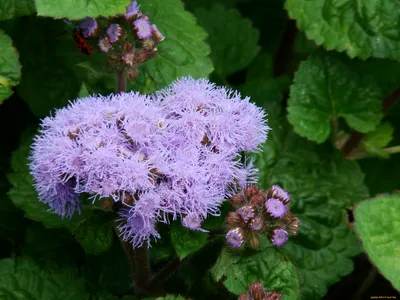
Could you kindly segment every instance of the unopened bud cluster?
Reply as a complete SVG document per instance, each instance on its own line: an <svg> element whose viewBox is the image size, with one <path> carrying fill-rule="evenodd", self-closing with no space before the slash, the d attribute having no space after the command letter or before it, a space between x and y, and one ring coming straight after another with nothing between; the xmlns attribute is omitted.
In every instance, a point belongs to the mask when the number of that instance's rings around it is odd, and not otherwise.
<svg viewBox="0 0 400 300"><path fill-rule="evenodd" d="M157 54L157 44L163 41L164 37L155 25L150 23L149 17L141 12L136 1L133 1L131 5L127 7L125 14L116 16L111 18L87 18L76 27L76 31L85 39L89 46L93 46L97 48L102 52L107 53L107 66L112 71L126 69L128 79L136 79L138 75L138 67L149 59L154 58Z"/></svg>
<svg viewBox="0 0 400 300"><path fill-rule="evenodd" d="M249 286L248 291L247 293L244 293L239 296L238 300L281 300L283 296L279 293L275 291L268 292L263 286L264 285L260 282L254 282Z"/></svg>
<svg viewBox="0 0 400 300"><path fill-rule="evenodd" d="M279 247L283 245L287 242L289 234L293 235L297 235L300 226L300 222L290 211L288 204L291 199L288 193L278 186L274 185L270 188L268 192L261 190L255 185L247 185L245 189L231 197L231 203L235 211L228 214L227 219L227 223L230 229L226 235L226 239L229 245L234 248L240 248L246 241L250 247L255 249L260 246L260 234L266 234L274 245Z"/></svg>

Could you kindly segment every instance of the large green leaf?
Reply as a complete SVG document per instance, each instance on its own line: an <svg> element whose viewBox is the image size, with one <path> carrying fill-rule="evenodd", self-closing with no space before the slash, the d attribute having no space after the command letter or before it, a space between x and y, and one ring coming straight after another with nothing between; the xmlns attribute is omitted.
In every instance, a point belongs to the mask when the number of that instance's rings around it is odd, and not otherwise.
<svg viewBox="0 0 400 300"><path fill-rule="evenodd" d="M67 0L69 1L61 0L35 0L36 8L39 16L48 16L56 18L81 19L86 17L109 16L114 16L126 12L126 7L131 4L132 0L115 0L111 1L105 0Z"/></svg>
<svg viewBox="0 0 400 300"><path fill-rule="evenodd" d="M80 83L72 70L66 68L62 65L58 65L55 63L36 71L29 70L23 75L21 83L18 88L18 95L25 100L30 107L33 113L38 116L44 116L50 114L54 108L60 108L67 104L69 100L72 100L77 97L80 89Z"/></svg>
<svg viewBox="0 0 400 300"><path fill-rule="evenodd" d="M270 291L277 291L283 294L283 300L297 299L299 292L299 281L297 271L295 265L280 251L273 247L257 252L252 251L247 253L242 253L234 252L224 248L217 262L211 270L214 277L217 281L223 280L224 284L229 291L237 295L245 292L252 283L257 281L261 281L266 289Z"/></svg>
<svg viewBox="0 0 400 300"><path fill-rule="evenodd" d="M16 208L7 195L5 191L0 190L0 237L10 239L14 239L22 236L25 228L26 219L23 218L23 213L21 209Z"/></svg>
<svg viewBox="0 0 400 300"><path fill-rule="evenodd" d="M2 278L0 282L0 298L5 299L50 299L81 300L88 299L88 295L85 290L85 283L77 277L77 269L65 267L61 268L54 266L47 266L41 269L30 257L22 257L16 260L10 259L0 260L0 277Z"/></svg>
<svg viewBox="0 0 400 300"><path fill-rule="evenodd" d="M269 115L273 126L262 153L258 155L256 165L260 171L260 185L265 188L277 183L290 193L292 199L290 203L292 212L299 218L302 223L297 237L291 237L285 248L298 268L301 281L301 297L308 300L319 299L326 293L329 286L351 272L353 268L351 257L361 252L357 239L345 222L345 207L362 199L368 195L367 190L363 183L364 176L355 162L346 160L334 149L313 144L291 132L285 121L274 116Z"/></svg>
<svg viewBox="0 0 400 300"><path fill-rule="evenodd" d="M296 19L298 27L306 33L309 38L313 40L319 45L323 44L325 48L329 50L334 49L338 51L346 51L348 55L352 58L356 56L365 59L369 57L400 59L400 54L398 50L400 47L400 7L398 1L386 0L350 1L346 0L287 0L286 7L291 18Z"/></svg>
<svg viewBox="0 0 400 300"><path fill-rule="evenodd" d="M10 190L8 194L14 204L25 212L25 217L42 223L49 228L59 228L64 227L72 229L76 227L81 222L91 213L90 210L85 210L85 208L81 214L75 214L71 219L65 218L63 219L59 216L49 211L48 206L39 201L37 193L33 185L33 180L30 174L28 163L29 163L28 159L32 137L31 135L25 135L22 139L19 149L14 152L11 159L11 165L13 172L8 175L8 179L13 186Z"/></svg>
<svg viewBox="0 0 400 300"><path fill-rule="evenodd" d="M195 78L207 77L212 72L213 68L211 61L208 55L211 49L205 41L207 34L200 26L196 25L196 21L195 17L184 9L183 3L179 0L143 0L139 1L141 10L150 17L150 21L157 26L161 33L165 36L165 40L158 45L158 53L157 57L148 61L141 67L138 82L128 82L128 88L136 90L142 90L144 85L148 86L144 92L149 93L166 86L179 77L190 75Z"/></svg>
<svg viewBox="0 0 400 300"><path fill-rule="evenodd" d="M209 35L208 40L212 50L211 55L216 72L223 78L237 71L244 69L257 55L260 50L258 45L259 35L259 31L253 27L249 19L242 18L237 10L233 9L227 9L221 5L214 5L211 10L197 9L195 13L201 26L207 31Z"/></svg>
<svg viewBox="0 0 400 300"><path fill-rule="evenodd" d="M288 110L288 118L297 133L319 143L323 142L328 138L331 131L331 122L335 128L339 117L343 117L349 126L360 132L372 131L377 125L382 117L381 108L381 101L386 96L379 84L370 73L359 73L352 69L352 63L349 59L333 53L320 53L311 56L302 63L295 77L295 83L291 86Z"/></svg>
<svg viewBox="0 0 400 300"><path fill-rule="evenodd" d="M113 227L115 226L114 217L113 213L106 213L100 212L95 214L81 223L74 231L75 238L82 246L87 254L99 254L107 250L111 247L113 240Z"/></svg>
<svg viewBox="0 0 400 300"><path fill-rule="evenodd" d="M400 205L400 194L387 195L364 201L357 206L355 210L355 228L362 242L363 247L372 261L383 275L392 282L393 286L400 291L400 221L399 217Z"/></svg>
<svg viewBox="0 0 400 300"><path fill-rule="evenodd" d="M0 29L0 50L1 48L0 57L0 104L9 97L13 94L12 87L17 85L19 83L21 75L21 66L19 62L19 57L18 53L14 47L13 47L11 38L7 35Z"/></svg>
<svg viewBox="0 0 400 300"><path fill-rule="evenodd" d="M117 238L114 238L112 246L107 251L102 253L99 255L87 255L82 268L82 274L88 284L90 291L97 292L107 291L112 294L119 294L117 295L125 294L130 289L133 282L132 275L132 270L127 258L127 256Z"/></svg>
<svg viewBox="0 0 400 300"><path fill-rule="evenodd" d="M207 233L199 231L192 231L176 222L172 224L170 233L171 235L171 241L174 248L178 256L181 260L187 256L201 249L207 241L208 235Z"/></svg>
<svg viewBox="0 0 400 300"><path fill-rule="evenodd" d="M34 258L40 265L44 265L50 261L55 262L61 266L74 265L77 263L83 253L82 249L74 239L71 233L65 229L54 229L46 228L38 223L34 223L27 228L24 240L24 244L22 250L22 255Z"/></svg>
<svg viewBox="0 0 400 300"><path fill-rule="evenodd" d="M17 17L34 14L35 12L34 0L17 0L19 1L11 0L2 0L0 3L0 21L2 20L6 20L11 19Z"/></svg>
<svg viewBox="0 0 400 300"><path fill-rule="evenodd" d="M28 17L20 20L15 28L14 37L15 43L21 55L21 62L24 67L21 83L17 89L18 95L28 104L30 109L36 116L43 117L54 111L55 108L60 108L68 104L68 101L76 98L81 87L82 73L87 74L81 67L78 71L74 69L75 65L83 61L88 59L77 50L72 39L72 34L65 34L66 26L61 20L53 20L49 18L38 18ZM88 60L93 60L92 55Z"/></svg>
<svg viewBox="0 0 400 300"><path fill-rule="evenodd" d="M391 142L393 138L393 126L389 123L382 123L372 132L366 134L362 141L362 146L369 154L385 158L389 158L389 154L382 149L387 146Z"/></svg>

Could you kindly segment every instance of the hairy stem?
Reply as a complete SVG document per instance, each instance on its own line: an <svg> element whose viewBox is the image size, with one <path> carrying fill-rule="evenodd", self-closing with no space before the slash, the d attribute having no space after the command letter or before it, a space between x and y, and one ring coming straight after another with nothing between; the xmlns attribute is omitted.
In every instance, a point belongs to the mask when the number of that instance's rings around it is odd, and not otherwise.
<svg viewBox="0 0 400 300"><path fill-rule="evenodd" d="M371 268L367 276L360 287L357 291L355 295L353 297L354 300L360 300L366 291L371 285L376 278L378 274L378 271L376 267L375 266L371 266Z"/></svg>
<svg viewBox="0 0 400 300"><path fill-rule="evenodd" d="M163 288L159 286L162 284L179 269L183 262L187 260L190 257L188 256L181 260L177 257L176 257L172 260L159 271L148 284L147 287L148 290L157 290L158 287Z"/></svg>
<svg viewBox="0 0 400 300"><path fill-rule="evenodd" d="M136 287L140 290L148 292L147 285L151 279L151 274L149 260L149 255L147 246L143 246L138 248L134 248L133 253L134 251L135 273L135 279Z"/></svg>
<svg viewBox="0 0 400 300"><path fill-rule="evenodd" d="M349 159L355 160L360 159L371 157L371 155L365 151L363 151L356 153L352 154L347 157ZM385 148L382 150L388 154L393 154L400 153L400 145L399 145L397 146L396 146Z"/></svg>
<svg viewBox="0 0 400 300"><path fill-rule="evenodd" d="M118 93L126 91L126 72L123 68L122 70L117 71L116 78L117 83L116 86L116 92Z"/></svg>
<svg viewBox="0 0 400 300"><path fill-rule="evenodd" d="M287 65L289 61L291 53L292 53L293 47L297 32L296 22L293 20L289 20L286 25L280 45L275 58L274 65L274 77L278 77L282 75L286 72Z"/></svg>
<svg viewBox="0 0 400 300"><path fill-rule="evenodd" d="M346 142L345 142L340 151L344 157L349 157L353 149L355 149L358 145L362 139L363 135L363 134L356 131L353 131L351 135ZM396 88L388 97L386 97L382 105L382 110L384 113L388 111L400 97L400 88Z"/></svg>

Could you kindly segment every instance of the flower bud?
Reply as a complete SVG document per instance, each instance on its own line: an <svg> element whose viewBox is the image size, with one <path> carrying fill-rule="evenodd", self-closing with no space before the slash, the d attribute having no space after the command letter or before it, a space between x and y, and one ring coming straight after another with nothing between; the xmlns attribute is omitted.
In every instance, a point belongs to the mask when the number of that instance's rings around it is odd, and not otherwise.
<svg viewBox="0 0 400 300"><path fill-rule="evenodd" d="M226 234L226 240L229 245L234 248L238 248L243 244L244 240L244 230L241 228L235 228L231 230Z"/></svg>
<svg viewBox="0 0 400 300"><path fill-rule="evenodd" d="M156 26L156 25L153 24L152 27L152 33L154 40L157 44L163 41L164 41L165 38L161 33Z"/></svg>
<svg viewBox="0 0 400 300"><path fill-rule="evenodd" d="M295 236L298 234L299 228L301 224L300 220L295 217L294 218L291 223L287 226L287 231L288 229L289 233Z"/></svg>
<svg viewBox="0 0 400 300"><path fill-rule="evenodd" d="M248 198L250 198L258 193L259 191L258 187L255 185L248 185L245 189L245 196Z"/></svg>
<svg viewBox="0 0 400 300"><path fill-rule="evenodd" d="M134 80L138 79L139 71L137 67L133 67L128 69L127 69L126 73L127 79Z"/></svg>
<svg viewBox="0 0 400 300"><path fill-rule="evenodd" d="M242 207L238 209L237 208L237 212L243 220L246 223L255 216L255 211L253 207L249 205L247 205Z"/></svg>
<svg viewBox="0 0 400 300"><path fill-rule="evenodd" d="M261 207L263 206L266 199L266 194L264 190L262 190L258 192L258 193L251 197L251 204L256 207Z"/></svg>
<svg viewBox="0 0 400 300"><path fill-rule="evenodd" d="M134 47L133 43L129 41L125 41L122 47L123 52L126 52L124 53L132 51L134 48Z"/></svg>
<svg viewBox="0 0 400 300"><path fill-rule="evenodd" d="M234 195L231 197L231 202L233 206L237 207L243 204L244 202L244 198L242 194L243 193L239 193Z"/></svg>
<svg viewBox="0 0 400 300"><path fill-rule="evenodd" d="M148 60L149 58L149 56L148 52L147 52L143 50L140 50L136 52L136 56L137 60L140 64L142 64Z"/></svg>
<svg viewBox="0 0 400 300"><path fill-rule="evenodd" d="M265 203L265 207L267 214L271 216L273 218L282 218L285 214L287 210L285 205L278 199L274 198L269 198Z"/></svg>
<svg viewBox="0 0 400 300"><path fill-rule="evenodd" d="M258 231L262 230L265 224L263 217L259 216L255 216L250 222L250 226L249 226L252 231Z"/></svg>
<svg viewBox="0 0 400 300"><path fill-rule="evenodd" d="M246 294L241 294L238 299L239 300L253 300Z"/></svg>
<svg viewBox="0 0 400 300"><path fill-rule="evenodd" d="M268 194L268 198L276 198L280 200L285 204L289 203L291 199L289 194L284 190L280 187L276 185L272 185L270 189Z"/></svg>
<svg viewBox="0 0 400 300"><path fill-rule="evenodd" d="M250 294L251 299L258 300L263 300L267 293L261 282L254 282L249 286L248 290L249 296Z"/></svg>
<svg viewBox="0 0 400 300"><path fill-rule="evenodd" d="M280 228L275 228L277 229L274 229L272 234L270 237L270 239L271 243L279 247L280 247L286 243L288 239L288 233L284 230Z"/></svg>
<svg viewBox="0 0 400 300"><path fill-rule="evenodd" d="M251 234L248 240L249 244L252 249L258 249L260 245L260 240L258 236L256 234L252 233Z"/></svg>
<svg viewBox="0 0 400 300"><path fill-rule="evenodd" d="M244 224L243 220L239 214L235 212L229 212L226 219L228 225L232 227L243 226Z"/></svg>
<svg viewBox="0 0 400 300"><path fill-rule="evenodd" d="M135 65L136 60L136 56L135 52L131 51L133 52L128 52L124 54L121 58L123 62L124 62L126 66L131 67Z"/></svg>
<svg viewBox="0 0 400 300"><path fill-rule="evenodd" d="M107 30L106 29L106 33L109 39L110 43L114 43L118 41L123 34L123 29L117 24L111 24Z"/></svg>
<svg viewBox="0 0 400 300"><path fill-rule="evenodd" d="M281 294L279 292L273 291L271 292L267 292L266 296L261 300L281 300L282 298Z"/></svg>
<svg viewBox="0 0 400 300"><path fill-rule="evenodd" d="M106 53L109 52L110 49L112 49L112 46L110 41L108 37L107 36L103 36L105 37L100 38L98 42L98 46L101 51Z"/></svg>
<svg viewBox="0 0 400 300"><path fill-rule="evenodd" d="M154 40L150 39L145 39L147 40L144 40L142 44L142 48L146 50L146 51L150 51L153 50L156 44Z"/></svg>

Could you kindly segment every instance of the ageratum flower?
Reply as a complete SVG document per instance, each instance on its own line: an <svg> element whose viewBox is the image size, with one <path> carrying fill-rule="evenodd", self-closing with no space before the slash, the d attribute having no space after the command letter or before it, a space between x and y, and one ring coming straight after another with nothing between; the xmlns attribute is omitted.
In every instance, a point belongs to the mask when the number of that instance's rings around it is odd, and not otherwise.
<svg viewBox="0 0 400 300"><path fill-rule="evenodd" d="M123 30L120 25L116 24L111 24L106 31L106 33L108 37L110 42L113 43L117 42L122 34L123 34Z"/></svg>
<svg viewBox="0 0 400 300"><path fill-rule="evenodd" d="M98 26L97 21L93 18L86 17L77 27L79 31L83 36L83 37L88 38L94 35L96 32L98 28Z"/></svg>
<svg viewBox="0 0 400 300"><path fill-rule="evenodd" d="M280 247L285 244L288 240L288 233L284 230L280 228L278 228L274 230L270 238L271 242L275 245L279 247Z"/></svg>
<svg viewBox="0 0 400 300"><path fill-rule="evenodd" d="M138 38L142 40L143 40L147 39L151 37L153 33L151 24L147 19L143 18L139 18L133 22L133 27L135 30Z"/></svg>
<svg viewBox="0 0 400 300"><path fill-rule="evenodd" d="M134 17L135 17L140 14L140 9L139 11L140 6L137 3L137 1L132 1L131 5L128 6L126 12L125 16L124 14L125 19L129 20L130 19Z"/></svg>
<svg viewBox="0 0 400 300"><path fill-rule="evenodd" d="M100 96L83 98L72 103L67 107L56 111L54 117L47 117L42 121L40 133L33 142L30 168L41 200L49 205L54 212L63 216L70 216L79 209L79 195L83 193L90 195L93 201L109 198L121 202L127 208L119 212L121 217L119 228L124 239L131 242L136 247L149 242L151 237L158 237L157 222L168 223L170 219L180 218L183 225L192 230L201 230L201 223L209 215L218 215L221 203L232 195L235 190L255 180L256 170L250 161L244 164L237 158L239 151L257 149L256 143L265 141L267 129L262 110L245 100L241 103L240 96L203 80L188 79L180 79L169 88L152 97L143 96L137 93L122 93L105 97ZM228 128L233 132L221 132L227 128L219 126L221 116L233 125ZM246 136L253 130L253 137L249 140L237 134L237 128ZM205 135L210 137L209 143L201 143ZM234 95L233 104L228 104L230 95ZM235 117L240 109L241 118ZM259 117L258 126L253 119ZM252 118L245 115L246 110ZM203 109L196 109L201 104Z"/></svg>
<svg viewBox="0 0 400 300"><path fill-rule="evenodd" d="M234 248L238 248L243 244L244 240L244 233L242 228L237 228L230 230L226 235L226 240L230 246Z"/></svg>
<svg viewBox="0 0 400 300"><path fill-rule="evenodd" d="M282 218L285 214L287 210L285 206L279 199L271 198L265 202L265 207L267 212L271 217L276 218Z"/></svg>

